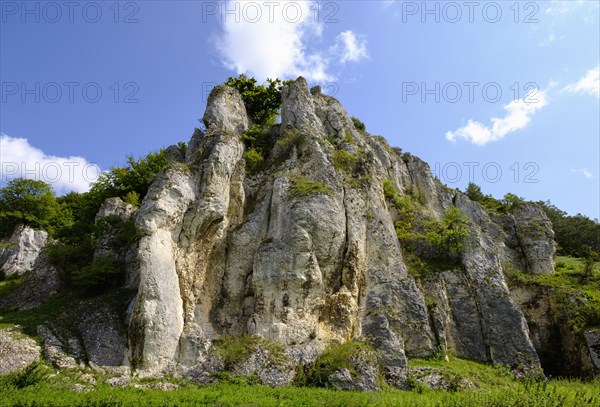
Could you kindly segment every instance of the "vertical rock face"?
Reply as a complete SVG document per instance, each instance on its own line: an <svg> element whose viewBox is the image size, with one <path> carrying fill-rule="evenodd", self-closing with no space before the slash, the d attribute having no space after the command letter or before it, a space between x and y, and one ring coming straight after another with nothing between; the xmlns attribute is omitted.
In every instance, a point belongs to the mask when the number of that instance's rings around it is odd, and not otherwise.
<svg viewBox="0 0 600 407"><path fill-rule="evenodd" d="M234 89L221 86L212 90L204 118L207 134L195 133L186 154L186 163L174 165L154 182L137 216L137 225L142 235L137 254L140 281L129 328L130 358L148 370L164 370L178 365L191 368L204 362L211 342L225 335L253 334L285 345L293 355L296 349L316 353L330 342L366 339L379 350L388 382L400 386L406 369L406 357L427 357L440 347L475 360L538 368L540 364L522 313L510 297L503 273L504 263L538 274L552 272L554 246L550 224L538 207L525 205L502 224L491 218L480 205L441 185L431 174L426 163L408 154L400 155L380 139L358 132L338 100L310 90L302 77L283 91L282 121L262 171L247 173L240 134L250 126L242 99ZM449 206L456 205L469 219L469 235L463 246L458 269L440 270L427 280L415 280L408 271L405 248L399 243L394 226L399 214L383 194L383 180L390 180L400 195L419 195L430 218L441 219ZM338 160L341 151L353 157L350 169Z"/></svg>
<svg viewBox="0 0 600 407"><path fill-rule="evenodd" d="M47 232L42 230L35 230L27 226L20 225L16 227L11 237L0 246L0 270L6 277L19 276L24 274L32 270L36 260L46 243L48 236Z"/></svg>

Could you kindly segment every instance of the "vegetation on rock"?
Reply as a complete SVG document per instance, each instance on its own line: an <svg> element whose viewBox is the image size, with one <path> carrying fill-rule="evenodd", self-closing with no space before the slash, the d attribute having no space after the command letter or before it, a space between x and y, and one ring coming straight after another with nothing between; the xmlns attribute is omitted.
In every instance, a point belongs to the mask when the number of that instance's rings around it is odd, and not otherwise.
<svg viewBox="0 0 600 407"><path fill-rule="evenodd" d="M310 179L308 178L296 176L289 177L291 183L290 188L290 197L300 197L315 194L333 195L333 190L327 186L324 182Z"/></svg>
<svg viewBox="0 0 600 407"><path fill-rule="evenodd" d="M248 77L244 74L240 74L237 78L231 77L225 82L225 85L235 88L240 94L244 103L248 116L254 124L263 125L274 125L280 109L282 101L281 93L284 85L292 83L294 81L283 81L279 79L267 79L267 85L257 85L257 80L252 77Z"/></svg>

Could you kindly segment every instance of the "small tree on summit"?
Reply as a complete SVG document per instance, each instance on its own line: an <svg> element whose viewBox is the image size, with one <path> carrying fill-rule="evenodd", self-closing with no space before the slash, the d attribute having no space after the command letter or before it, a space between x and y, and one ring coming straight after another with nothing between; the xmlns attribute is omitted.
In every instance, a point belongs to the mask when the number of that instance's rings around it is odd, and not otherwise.
<svg viewBox="0 0 600 407"><path fill-rule="evenodd" d="M484 200L485 196L482 192L480 187L474 183L470 182L467 187L465 191L466 194L469 199L476 202L481 202Z"/></svg>
<svg viewBox="0 0 600 407"><path fill-rule="evenodd" d="M262 85L257 85L256 79L252 77L248 77L244 74L240 74L238 78L230 77L224 84L234 88L241 94L243 100L249 117L254 124L263 125L274 125L282 103L282 92L283 86L294 81L283 81L279 79L267 79L268 86Z"/></svg>

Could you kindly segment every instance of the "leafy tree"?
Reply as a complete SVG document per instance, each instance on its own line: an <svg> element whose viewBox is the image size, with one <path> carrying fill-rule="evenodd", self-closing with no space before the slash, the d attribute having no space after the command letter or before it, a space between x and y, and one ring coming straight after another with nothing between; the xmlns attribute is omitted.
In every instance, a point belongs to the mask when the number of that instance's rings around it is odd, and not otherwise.
<svg viewBox="0 0 600 407"><path fill-rule="evenodd" d="M256 79L252 77L248 77L242 73L238 78L230 77L224 84L234 88L241 94L243 100L249 117L255 124L266 125L274 125L282 103L282 90L284 85L292 83L294 81L286 81L267 79L268 85L257 85Z"/></svg>
<svg viewBox="0 0 600 407"><path fill-rule="evenodd" d="M91 188L90 193L101 205L106 198L119 196L118 197L125 198L129 192L134 192L139 195L139 199L143 199L157 174L167 168L168 161L164 149L150 154L136 161L132 156L127 156L127 165L124 167L112 167L110 171L101 175L97 181Z"/></svg>
<svg viewBox="0 0 600 407"><path fill-rule="evenodd" d="M484 200L485 196L482 192L480 187L474 183L470 182L467 187L465 191L466 194L469 199L476 202L481 202Z"/></svg>
<svg viewBox="0 0 600 407"><path fill-rule="evenodd" d="M600 224L597 220L593 220L581 214L571 216L556 207L549 201L545 202L538 202L552 223L555 234L555 239L558 244L558 252L563 255L578 257L588 257L590 251L600 253Z"/></svg>
<svg viewBox="0 0 600 407"><path fill-rule="evenodd" d="M36 228L45 229L52 235L56 230L72 224L72 214L68 209L64 209L57 201L51 187L43 181L20 178L16 178L8 183L6 187L0 189L0 236L9 236L13 231L15 226L20 223Z"/></svg>
<svg viewBox="0 0 600 407"><path fill-rule="evenodd" d="M96 294L101 292L106 288L118 286L123 283L124 277L123 265L118 260L108 257L100 257L96 259L91 263L84 266L76 270L72 273L70 282L72 286L86 290L89 294Z"/></svg>
<svg viewBox="0 0 600 407"><path fill-rule="evenodd" d="M508 193L504 195L502 202L504 206L505 210L509 211L513 209L517 206L522 204L526 201L524 199L516 195L511 193Z"/></svg>

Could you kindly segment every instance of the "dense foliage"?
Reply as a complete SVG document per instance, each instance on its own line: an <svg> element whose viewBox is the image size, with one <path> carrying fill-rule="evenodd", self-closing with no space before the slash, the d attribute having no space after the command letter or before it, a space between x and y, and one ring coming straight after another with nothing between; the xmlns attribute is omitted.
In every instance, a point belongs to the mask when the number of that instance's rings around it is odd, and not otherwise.
<svg viewBox="0 0 600 407"><path fill-rule="evenodd" d="M461 251L464 239L468 236L467 228L469 220L461 211L457 206L451 206L446 209L444 217L441 222L433 222L427 225L427 231L425 235L426 240L437 250L437 256L442 257L450 253L457 253Z"/></svg>
<svg viewBox="0 0 600 407"><path fill-rule="evenodd" d="M600 224L597 220L593 220L583 215L579 214L572 216L552 205L550 201L537 203L541 206L552 223L555 234L555 239L558 244L558 252L563 255L567 256L582 257L596 257L600 251Z"/></svg>
<svg viewBox="0 0 600 407"><path fill-rule="evenodd" d="M68 227L72 222L72 215L69 209L59 204L51 187L42 181L21 178L17 178L9 182L7 186L0 190L0 237L10 236L17 224L24 224L39 229L45 229L52 235L57 229Z"/></svg>
<svg viewBox="0 0 600 407"><path fill-rule="evenodd" d="M248 116L254 124L263 125L274 125L282 103L282 90L284 85L293 83L293 81L283 81L280 79L267 79L267 85L257 85L257 80L252 77L247 77L244 73L236 78L230 76L224 85L236 88L241 95L245 105Z"/></svg>
<svg viewBox="0 0 600 407"><path fill-rule="evenodd" d="M79 193L72 192L56 199L50 185L40 181L19 178L11 181L8 185L0 190L0 237L10 236L17 224L29 225L34 228L47 230L55 240L48 247L48 254L50 262L61 269L64 280L73 287L98 288L114 286L119 282L124 270L123 265L113 259L98 259L93 262L94 246L94 238L105 233L107 228L112 228L112 244L116 250L124 250L138 238L133 222L123 222L119 219L108 218L96 224L95 219L98 210L107 198L118 197L135 206L139 205L157 174L167 168L167 160L164 149L136 160L132 156L127 157L127 165L123 167L113 167L101 176L92 186L89 192Z"/></svg>

